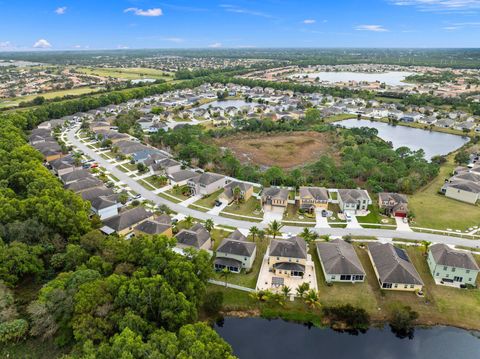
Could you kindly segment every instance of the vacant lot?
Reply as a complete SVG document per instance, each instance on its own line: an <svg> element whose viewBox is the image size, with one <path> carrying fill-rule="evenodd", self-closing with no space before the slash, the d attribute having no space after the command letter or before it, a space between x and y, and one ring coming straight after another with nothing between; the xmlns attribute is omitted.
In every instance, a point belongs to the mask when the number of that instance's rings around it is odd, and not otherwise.
<svg viewBox="0 0 480 359"><path fill-rule="evenodd" d="M94 75L102 77L108 77L132 80L145 78L162 79L168 80L172 79L171 74L158 69L142 68L76 68L77 71L83 73L90 75Z"/></svg>
<svg viewBox="0 0 480 359"><path fill-rule="evenodd" d="M327 154L331 155L335 153L333 134L329 133L305 132L294 132L292 133L268 134L269 135L261 134L235 136L235 138L228 137L220 139L216 141L219 146L230 148L242 162L246 162L268 167L275 165L286 169L290 169L317 160L319 156Z"/></svg>

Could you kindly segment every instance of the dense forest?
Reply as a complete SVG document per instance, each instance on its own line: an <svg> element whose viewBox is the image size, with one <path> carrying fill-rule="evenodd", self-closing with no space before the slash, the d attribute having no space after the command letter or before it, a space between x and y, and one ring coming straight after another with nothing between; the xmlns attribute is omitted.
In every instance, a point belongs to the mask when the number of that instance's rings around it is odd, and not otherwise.
<svg viewBox="0 0 480 359"><path fill-rule="evenodd" d="M191 253L186 258L173 251L174 242L162 236L144 237L127 241L115 236L105 236L94 229L100 224L96 218L89 219L90 205L73 192L65 190L59 181L43 165L42 155L26 143L27 132L42 121L105 105L172 89L172 85L158 85L147 88L124 91L100 96L43 105L31 111L18 111L0 115L0 261L0 348L32 337L49 341L55 346L66 348L72 357L93 358L232 358L231 349L207 324L197 323L199 311L205 302L206 281L212 275L210 257L205 253ZM196 83L185 83L177 86L192 86ZM31 293L27 298L17 293Z"/></svg>

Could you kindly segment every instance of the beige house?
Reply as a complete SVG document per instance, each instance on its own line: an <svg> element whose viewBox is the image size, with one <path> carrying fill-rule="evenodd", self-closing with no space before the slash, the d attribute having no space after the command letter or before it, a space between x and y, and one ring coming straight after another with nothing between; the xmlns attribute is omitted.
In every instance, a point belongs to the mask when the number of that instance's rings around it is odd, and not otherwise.
<svg viewBox="0 0 480 359"><path fill-rule="evenodd" d="M381 289L386 290L409 291L421 291L424 285L420 276L411 262L409 257L406 251L400 248L394 246L390 243L383 244L381 243L370 243L368 246L368 254L378 280Z"/></svg>
<svg viewBox="0 0 480 359"><path fill-rule="evenodd" d="M103 221L104 226L100 230L106 234L116 233L119 235L123 235L127 236L133 233L135 227L141 223L150 219L153 219L153 213L146 211L144 207L139 206L122 212L115 216L109 218Z"/></svg>
<svg viewBox="0 0 480 359"><path fill-rule="evenodd" d="M245 236L237 230L236 230L223 240L217 249L216 253L216 257L214 261L214 269L218 271L224 270L226 268L231 272L236 273L240 273L243 267L247 272L252 268L256 254L256 244L252 242L249 242Z"/></svg>
<svg viewBox="0 0 480 359"><path fill-rule="evenodd" d="M268 249L268 263L269 271L280 277L303 277L305 273L307 258L307 246L305 240L300 237L293 237L285 240L281 239L276 239L272 240Z"/></svg>
<svg viewBox="0 0 480 359"><path fill-rule="evenodd" d="M329 197L328 192L326 188L316 187L299 187L299 208L306 211L310 212L314 212L315 210L320 208L324 209L328 209L328 203Z"/></svg>
<svg viewBox="0 0 480 359"><path fill-rule="evenodd" d="M240 190L240 196L243 201L248 201L251 197L253 194L253 185L247 183L234 181L225 186L223 193L220 195L220 199L222 199L230 203L234 201L234 191L237 186Z"/></svg>
<svg viewBox="0 0 480 359"><path fill-rule="evenodd" d="M210 234L201 223L197 223L189 229L184 229L179 232L175 237L177 241L177 247L181 249L192 247L198 250L202 250L201 249L209 251L212 247L212 242Z"/></svg>
<svg viewBox="0 0 480 359"><path fill-rule="evenodd" d="M262 206L264 211L283 211L287 208L289 195L289 190L287 189L272 187L268 188L264 188L261 196Z"/></svg>
<svg viewBox="0 0 480 359"><path fill-rule="evenodd" d="M199 195L207 196L213 193L222 188L227 184L227 180L225 176L213 173L203 173L200 175L192 178L188 180L187 184L190 190L192 196Z"/></svg>

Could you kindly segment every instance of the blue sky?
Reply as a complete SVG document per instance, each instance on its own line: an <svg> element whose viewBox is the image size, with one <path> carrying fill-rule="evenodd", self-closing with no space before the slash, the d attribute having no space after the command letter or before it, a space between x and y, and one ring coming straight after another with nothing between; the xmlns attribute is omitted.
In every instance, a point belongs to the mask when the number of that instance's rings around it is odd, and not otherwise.
<svg viewBox="0 0 480 359"><path fill-rule="evenodd" d="M179 0L173 1L129 0L0 0L0 51L17 50L111 49L126 48L231 48L254 47L480 47L480 0L296 0L264 0L260 1L242 0L209 1Z"/></svg>

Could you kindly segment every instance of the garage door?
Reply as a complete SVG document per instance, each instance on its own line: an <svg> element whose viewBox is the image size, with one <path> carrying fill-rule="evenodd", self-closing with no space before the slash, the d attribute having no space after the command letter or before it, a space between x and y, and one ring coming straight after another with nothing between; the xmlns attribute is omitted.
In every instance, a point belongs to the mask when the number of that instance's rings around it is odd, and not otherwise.
<svg viewBox="0 0 480 359"><path fill-rule="evenodd" d="M402 212L398 212L394 213L395 218L396 217L400 217L402 218L406 217L406 214Z"/></svg>

